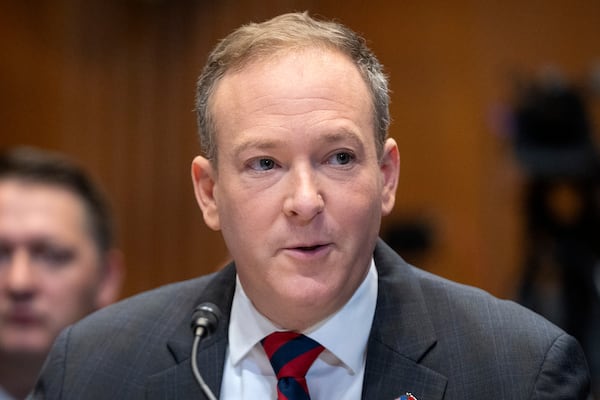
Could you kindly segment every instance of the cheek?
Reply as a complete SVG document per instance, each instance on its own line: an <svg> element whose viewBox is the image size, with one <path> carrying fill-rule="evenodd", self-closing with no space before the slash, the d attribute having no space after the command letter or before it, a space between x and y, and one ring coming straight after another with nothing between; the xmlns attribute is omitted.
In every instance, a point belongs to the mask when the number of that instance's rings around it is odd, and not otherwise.
<svg viewBox="0 0 600 400"><path fill-rule="evenodd" d="M278 200L281 196L277 191L271 190L256 190L256 188L249 189L239 185L235 188L222 188L219 194L219 200L217 204L221 227L224 235L230 234L245 235L257 235L265 231L266 227L272 225L273 222L282 211L281 205ZM244 236L245 241L250 239L254 236Z"/></svg>
<svg viewBox="0 0 600 400"><path fill-rule="evenodd" d="M97 281L98 277L93 273L96 271L63 271L68 273L56 275L50 281L47 286L47 300L49 304L49 312L56 312L60 319L64 320L69 323L94 310L95 298L97 291Z"/></svg>
<svg viewBox="0 0 600 400"><path fill-rule="evenodd" d="M365 240L378 235L380 227L382 215L382 204L380 196L373 195L374 191L373 187L368 185L363 185L347 191L345 196L338 196L335 205L330 206L330 214L335 221L339 231L346 232L343 236L347 239L343 240L352 247L357 245L361 248L360 244Z"/></svg>
<svg viewBox="0 0 600 400"><path fill-rule="evenodd" d="M232 257L237 260L244 260L251 262L258 258L262 258L270 240L270 234L273 229L274 223L273 219L266 215L260 208L255 207L247 210L236 210L232 212L223 213L221 221L225 221L222 225L221 232L225 242Z"/></svg>
<svg viewBox="0 0 600 400"><path fill-rule="evenodd" d="M352 220L358 219L362 216L373 215L377 215L381 213L381 187L375 177L371 177L348 185L337 192L340 194L332 194L332 200L335 201L334 209L346 214Z"/></svg>

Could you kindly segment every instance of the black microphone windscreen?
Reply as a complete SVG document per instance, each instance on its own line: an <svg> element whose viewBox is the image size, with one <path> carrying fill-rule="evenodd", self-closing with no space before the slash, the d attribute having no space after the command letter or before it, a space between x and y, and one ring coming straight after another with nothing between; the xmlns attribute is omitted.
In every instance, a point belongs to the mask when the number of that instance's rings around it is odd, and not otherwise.
<svg viewBox="0 0 600 400"><path fill-rule="evenodd" d="M221 313L218 307L211 303L202 303L196 307L192 315L191 327L193 331L196 331L198 327L202 327L207 334L213 333L216 329L218 325L219 321L221 317Z"/></svg>

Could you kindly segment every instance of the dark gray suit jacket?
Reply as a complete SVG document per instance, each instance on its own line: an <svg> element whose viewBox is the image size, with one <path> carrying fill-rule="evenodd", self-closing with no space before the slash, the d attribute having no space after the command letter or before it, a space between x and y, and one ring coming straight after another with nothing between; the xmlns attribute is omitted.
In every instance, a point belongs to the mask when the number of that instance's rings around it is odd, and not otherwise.
<svg viewBox="0 0 600 400"><path fill-rule="evenodd" d="M362 399L392 400L410 391L418 400L513 399L585 399L589 390L589 375L582 351L575 340L539 316L512 302L499 300L480 290L450 282L408 265L380 240L374 254L379 277L379 288L376 311L369 341ZM227 332L235 279L235 266L231 264L215 274L167 286L141 294L99 311L64 331L57 340L42 372L33 397L37 399L204 399L190 367L190 354L192 346L191 314L197 304L211 301L223 311L223 318L215 333L201 344L198 356L200 370L206 382L218 397L228 342Z"/></svg>

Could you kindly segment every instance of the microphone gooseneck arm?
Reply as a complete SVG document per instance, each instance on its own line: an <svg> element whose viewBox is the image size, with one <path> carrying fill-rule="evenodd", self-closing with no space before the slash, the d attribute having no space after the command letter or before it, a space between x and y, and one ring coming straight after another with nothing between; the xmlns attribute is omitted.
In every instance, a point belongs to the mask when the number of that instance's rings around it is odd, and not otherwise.
<svg viewBox="0 0 600 400"><path fill-rule="evenodd" d="M197 362L197 352L202 336L196 334L194 339L192 351L192 369L195 377L202 390L206 396L210 400L217 400L217 399L203 379L198 369Z"/></svg>
<svg viewBox="0 0 600 400"><path fill-rule="evenodd" d="M195 336L192 348L191 364L193 373L199 385L206 396L210 400L218 400L216 398L202 377L197 364L197 354L200 342L203 338L207 337L216 330L221 314L218 308L214 304L208 303L202 303L196 307L192 316L191 326Z"/></svg>

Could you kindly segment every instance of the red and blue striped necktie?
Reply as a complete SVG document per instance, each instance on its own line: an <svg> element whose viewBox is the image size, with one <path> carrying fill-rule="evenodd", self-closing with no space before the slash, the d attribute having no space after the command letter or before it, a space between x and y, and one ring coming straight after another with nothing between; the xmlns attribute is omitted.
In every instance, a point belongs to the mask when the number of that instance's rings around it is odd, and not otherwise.
<svg viewBox="0 0 600 400"><path fill-rule="evenodd" d="M261 343L270 361L278 380L277 389L278 395L277 400L310 400L305 376L308 370L318 356L324 349L320 344L306 336L298 333L286 331L287 332L274 332L263 339Z"/></svg>

